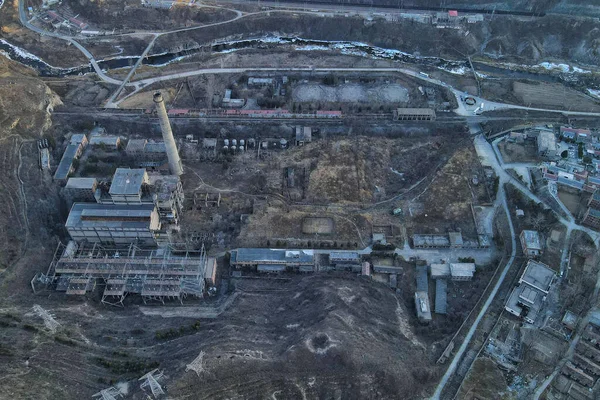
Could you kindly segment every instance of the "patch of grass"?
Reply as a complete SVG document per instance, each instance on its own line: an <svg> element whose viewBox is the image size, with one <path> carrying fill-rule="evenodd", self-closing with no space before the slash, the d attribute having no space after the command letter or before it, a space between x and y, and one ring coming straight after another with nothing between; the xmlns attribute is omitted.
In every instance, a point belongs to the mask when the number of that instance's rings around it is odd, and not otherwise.
<svg viewBox="0 0 600 400"><path fill-rule="evenodd" d="M166 330L156 331L155 336L157 340L164 340L173 339L182 336L186 334L190 334L200 329L201 325L200 321L196 321L195 323L187 327L182 325L177 329L173 328Z"/></svg>
<svg viewBox="0 0 600 400"><path fill-rule="evenodd" d="M37 332L40 330L37 327L29 324L24 324L22 328L25 330L33 332Z"/></svg>
<svg viewBox="0 0 600 400"><path fill-rule="evenodd" d="M73 340L62 336L56 335L54 338L56 342L67 345L72 346L77 346L77 342L76 342Z"/></svg>
<svg viewBox="0 0 600 400"><path fill-rule="evenodd" d="M123 361L117 360L111 360L99 357L96 357L94 360L97 364L105 368L111 372L117 374L146 372L152 370L156 368L160 365L159 362L139 359L135 359Z"/></svg>

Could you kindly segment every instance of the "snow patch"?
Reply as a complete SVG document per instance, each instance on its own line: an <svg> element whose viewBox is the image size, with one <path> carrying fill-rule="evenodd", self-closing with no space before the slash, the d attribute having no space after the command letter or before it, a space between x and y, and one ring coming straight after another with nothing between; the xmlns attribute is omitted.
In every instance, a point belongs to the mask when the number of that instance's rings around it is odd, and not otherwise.
<svg viewBox="0 0 600 400"><path fill-rule="evenodd" d="M588 88L587 91L590 95L596 98L600 99L600 90L596 89L592 89Z"/></svg>

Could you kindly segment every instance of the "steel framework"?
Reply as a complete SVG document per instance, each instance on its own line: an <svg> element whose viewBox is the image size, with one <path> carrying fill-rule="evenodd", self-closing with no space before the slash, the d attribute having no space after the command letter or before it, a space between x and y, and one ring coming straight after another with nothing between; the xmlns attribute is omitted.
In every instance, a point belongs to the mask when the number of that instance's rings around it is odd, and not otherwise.
<svg viewBox="0 0 600 400"><path fill-rule="evenodd" d="M132 244L126 247L116 248L106 248L97 243L87 245L70 242L66 246L59 243L45 277L46 282L69 295L83 295L94 289L97 282L105 284L101 302L105 304L123 306L123 301L128 294L140 294L145 304L148 300L156 300L164 303L164 299L177 299L181 302L189 295L201 297L205 290L204 276L207 260L204 244L200 251L180 250L174 245L156 249L142 249Z"/></svg>

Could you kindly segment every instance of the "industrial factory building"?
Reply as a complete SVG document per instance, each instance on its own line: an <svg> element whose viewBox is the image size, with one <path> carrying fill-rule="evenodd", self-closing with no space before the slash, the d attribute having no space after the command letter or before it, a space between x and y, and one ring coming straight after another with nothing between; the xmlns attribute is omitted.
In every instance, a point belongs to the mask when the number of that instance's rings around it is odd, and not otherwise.
<svg viewBox="0 0 600 400"><path fill-rule="evenodd" d="M155 300L164 303L165 299L176 299L182 302L188 296L200 297L204 295L207 286L214 286L216 274L216 259L208 259L203 248L198 251L179 250L170 246L158 249L145 250L132 245L124 247L104 247L98 244L78 244L71 242L67 245L59 244L46 275L36 276L32 283L40 281L54 287L59 291L64 291L68 295L84 295L92 290L98 285L103 285L102 303L122 306L127 294L140 294L144 302Z"/></svg>
<svg viewBox="0 0 600 400"><path fill-rule="evenodd" d="M81 155L88 142L87 138L85 134L73 134L64 152L60 162L54 175L54 180L59 181L66 182L69 176L74 170L73 164L75 159Z"/></svg>
<svg viewBox="0 0 600 400"><path fill-rule="evenodd" d="M154 204L126 205L87 203L75 203L72 207L65 226L72 239L77 242L85 242L111 244L125 244L134 243L145 246L152 246L157 243L158 235L161 225L158 212Z"/></svg>
<svg viewBox="0 0 600 400"><path fill-rule="evenodd" d="M274 249L252 248L242 248L231 251L230 264L236 268L246 267L253 268L260 272L282 272L287 270L291 270L303 272L310 272L314 271L314 254L312 250L292 250Z"/></svg>
<svg viewBox="0 0 600 400"><path fill-rule="evenodd" d="M66 185L64 190L64 194L67 199L72 202L76 201L83 202L91 202L95 201L95 194L98 183L97 178L69 178Z"/></svg>

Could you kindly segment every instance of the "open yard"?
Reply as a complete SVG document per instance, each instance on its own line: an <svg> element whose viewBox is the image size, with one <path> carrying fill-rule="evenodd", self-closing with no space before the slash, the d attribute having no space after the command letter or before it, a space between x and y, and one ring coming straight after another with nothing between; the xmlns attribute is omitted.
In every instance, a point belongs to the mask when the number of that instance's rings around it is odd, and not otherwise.
<svg viewBox="0 0 600 400"><path fill-rule="evenodd" d="M520 99L523 105L535 107L552 107L565 110L569 109L582 111L597 112L600 110L600 105L590 97L560 84L543 83L539 82L533 83L513 82L513 88L515 96Z"/></svg>

